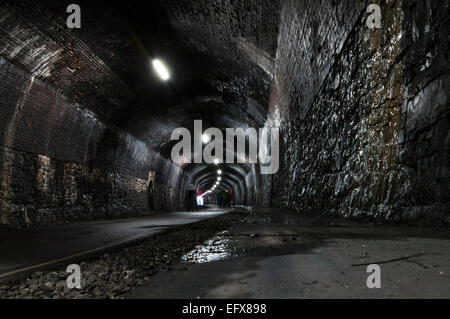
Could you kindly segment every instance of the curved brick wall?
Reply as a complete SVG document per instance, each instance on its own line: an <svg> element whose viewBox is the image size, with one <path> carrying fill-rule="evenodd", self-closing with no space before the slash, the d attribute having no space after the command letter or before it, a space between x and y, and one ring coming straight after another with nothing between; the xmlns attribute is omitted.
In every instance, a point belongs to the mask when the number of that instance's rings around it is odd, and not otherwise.
<svg viewBox="0 0 450 319"><path fill-rule="evenodd" d="M0 225L10 228L25 226L50 224L110 217L127 216L139 214L148 210L148 188L150 173L154 176L154 210L164 210L180 208L183 204L183 197L185 185L185 175L181 169L161 156L140 140L116 128L97 119L94 113L67 98L51 86L44 83L0 57L0 179L1 202Z"/></svg>

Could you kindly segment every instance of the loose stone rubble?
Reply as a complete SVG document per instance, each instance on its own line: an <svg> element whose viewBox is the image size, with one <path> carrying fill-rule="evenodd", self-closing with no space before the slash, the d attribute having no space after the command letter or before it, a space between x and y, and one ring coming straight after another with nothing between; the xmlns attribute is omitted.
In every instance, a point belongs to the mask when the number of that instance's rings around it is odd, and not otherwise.
<svg viewBox="0 0 450 319"><path fill-rule="evenodd" d="M163 269L171 270L172 263L219 231L227 228L235 222L239 222L239 212L235 212L194 224L180 227L157 236L148 238L141 242L100 256L91 260L86 260L79 263L81 270L81 283L82 289L68 289L65 281L69 275L63 267L36 272L25 277L14 279L4 279L0 281L0 298L13 299L74 299L109 298L114 299L119 298L134 287L142 284Z"/></svg>

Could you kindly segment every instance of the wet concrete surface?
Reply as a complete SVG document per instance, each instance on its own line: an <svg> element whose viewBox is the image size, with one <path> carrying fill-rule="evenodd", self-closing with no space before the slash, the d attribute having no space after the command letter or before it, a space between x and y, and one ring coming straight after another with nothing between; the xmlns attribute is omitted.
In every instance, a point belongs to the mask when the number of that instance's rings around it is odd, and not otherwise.
<svg viewBox="0 0 450 319"><path fill-rule="evenodd" d="M106 221L89 222L35 229L28 229L0 232L0 278L39 268L67 260L81 258L85 255L97 253L107 249L161 233L172 227L193 223L206 219L216 217L226 212L212 207L198 212L178 212L161 215Z"/></svg>
<svg viewBox="0 0 450 319"><path fill-rule="evenodd" d="M277 210L254 210L250 212L235 208L232 212L179 227L170 227L165 231L125 246L119 246L113 251L82 259L78 263L81 269L81 289L68 289L66 285L66 264L57 265L19 277L0 278L0 298L17 299L37 298L41 299L132 298L349 298L450 298L450 234L447 229L432 229L352 223L345 220L315 219L301 214ZM379 264L381 268L381 289L367 289L366 282L369 275L366 264ZM152 224L141 224L139 228L150 229ZM153 224L158 227L166 223L161 220Z"/></svg>
<svg viewBox="0 0 450 319"><path fill-rule="evenodd" d="M450 233L445 229L428 229L407 227L351 224L342 223L339 227L332 221L333 227L325 224L307 225L294 215L278 211L273 213L252 213L233 226L216 234L186 253L167 270L161 271L143 285L126 294L126 298L340 298L450 298ZM368 277L367 264L379 264L381 268L381 288L369 289L366 283Z"/></svg>

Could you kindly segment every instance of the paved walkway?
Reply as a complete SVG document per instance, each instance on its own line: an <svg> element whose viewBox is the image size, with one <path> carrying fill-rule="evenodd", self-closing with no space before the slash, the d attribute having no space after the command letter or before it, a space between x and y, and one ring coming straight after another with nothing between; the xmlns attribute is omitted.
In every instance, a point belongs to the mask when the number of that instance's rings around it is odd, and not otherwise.
<svg viewBox="0 0 450 319"><path fill-rule="evenodd" d="M190 299L203 298L231 299L244 298L450 298L450 235L447 230L432 230L408 227L364 226L327 227L323 226L305 226L288 223L292 219L288 216L274 214L267 218L263 215L254 222L237 224L226 232L219 233L183 256L180 260L172 265L172 270L165 270L150 278L148 282L131 291L126 298L186 298ZM370 264L379 264L381 289L369 289L367 285L369 274L366 267ZM279 223L273 220L279 215Z"/></svg>
<svg viewBox="0 0 450 319"><path fill-rule="evenodd" d="M0 232L0 278L14 275L60 263L67 262L92 255L147 237L160 233L174 226L193 223L206 219L215 217L227 212L212 208L198 212L178 212L161 215L114 220L79 223L67 225L42 228Z"/></svg>

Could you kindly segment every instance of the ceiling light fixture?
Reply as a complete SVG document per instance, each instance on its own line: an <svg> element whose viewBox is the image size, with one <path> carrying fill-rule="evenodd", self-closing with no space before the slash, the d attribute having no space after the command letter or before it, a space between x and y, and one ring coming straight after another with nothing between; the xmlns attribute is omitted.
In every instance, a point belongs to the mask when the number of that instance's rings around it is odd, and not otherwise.
<svg viewBox="0 0 450 319"><path fill-rule="evenodd" d="M210 139L210 138L207 134L203 134L202 136L202 140L204 144L205 144L209 143Z"/></svg>
<svg viewBox="0 0 450 319"><path fill-rule="evenodd" d="M161 79L165 81L169 80L170 76L169 72L165 65L158 59L153 59L152 63L155 71Z"/></svg>

